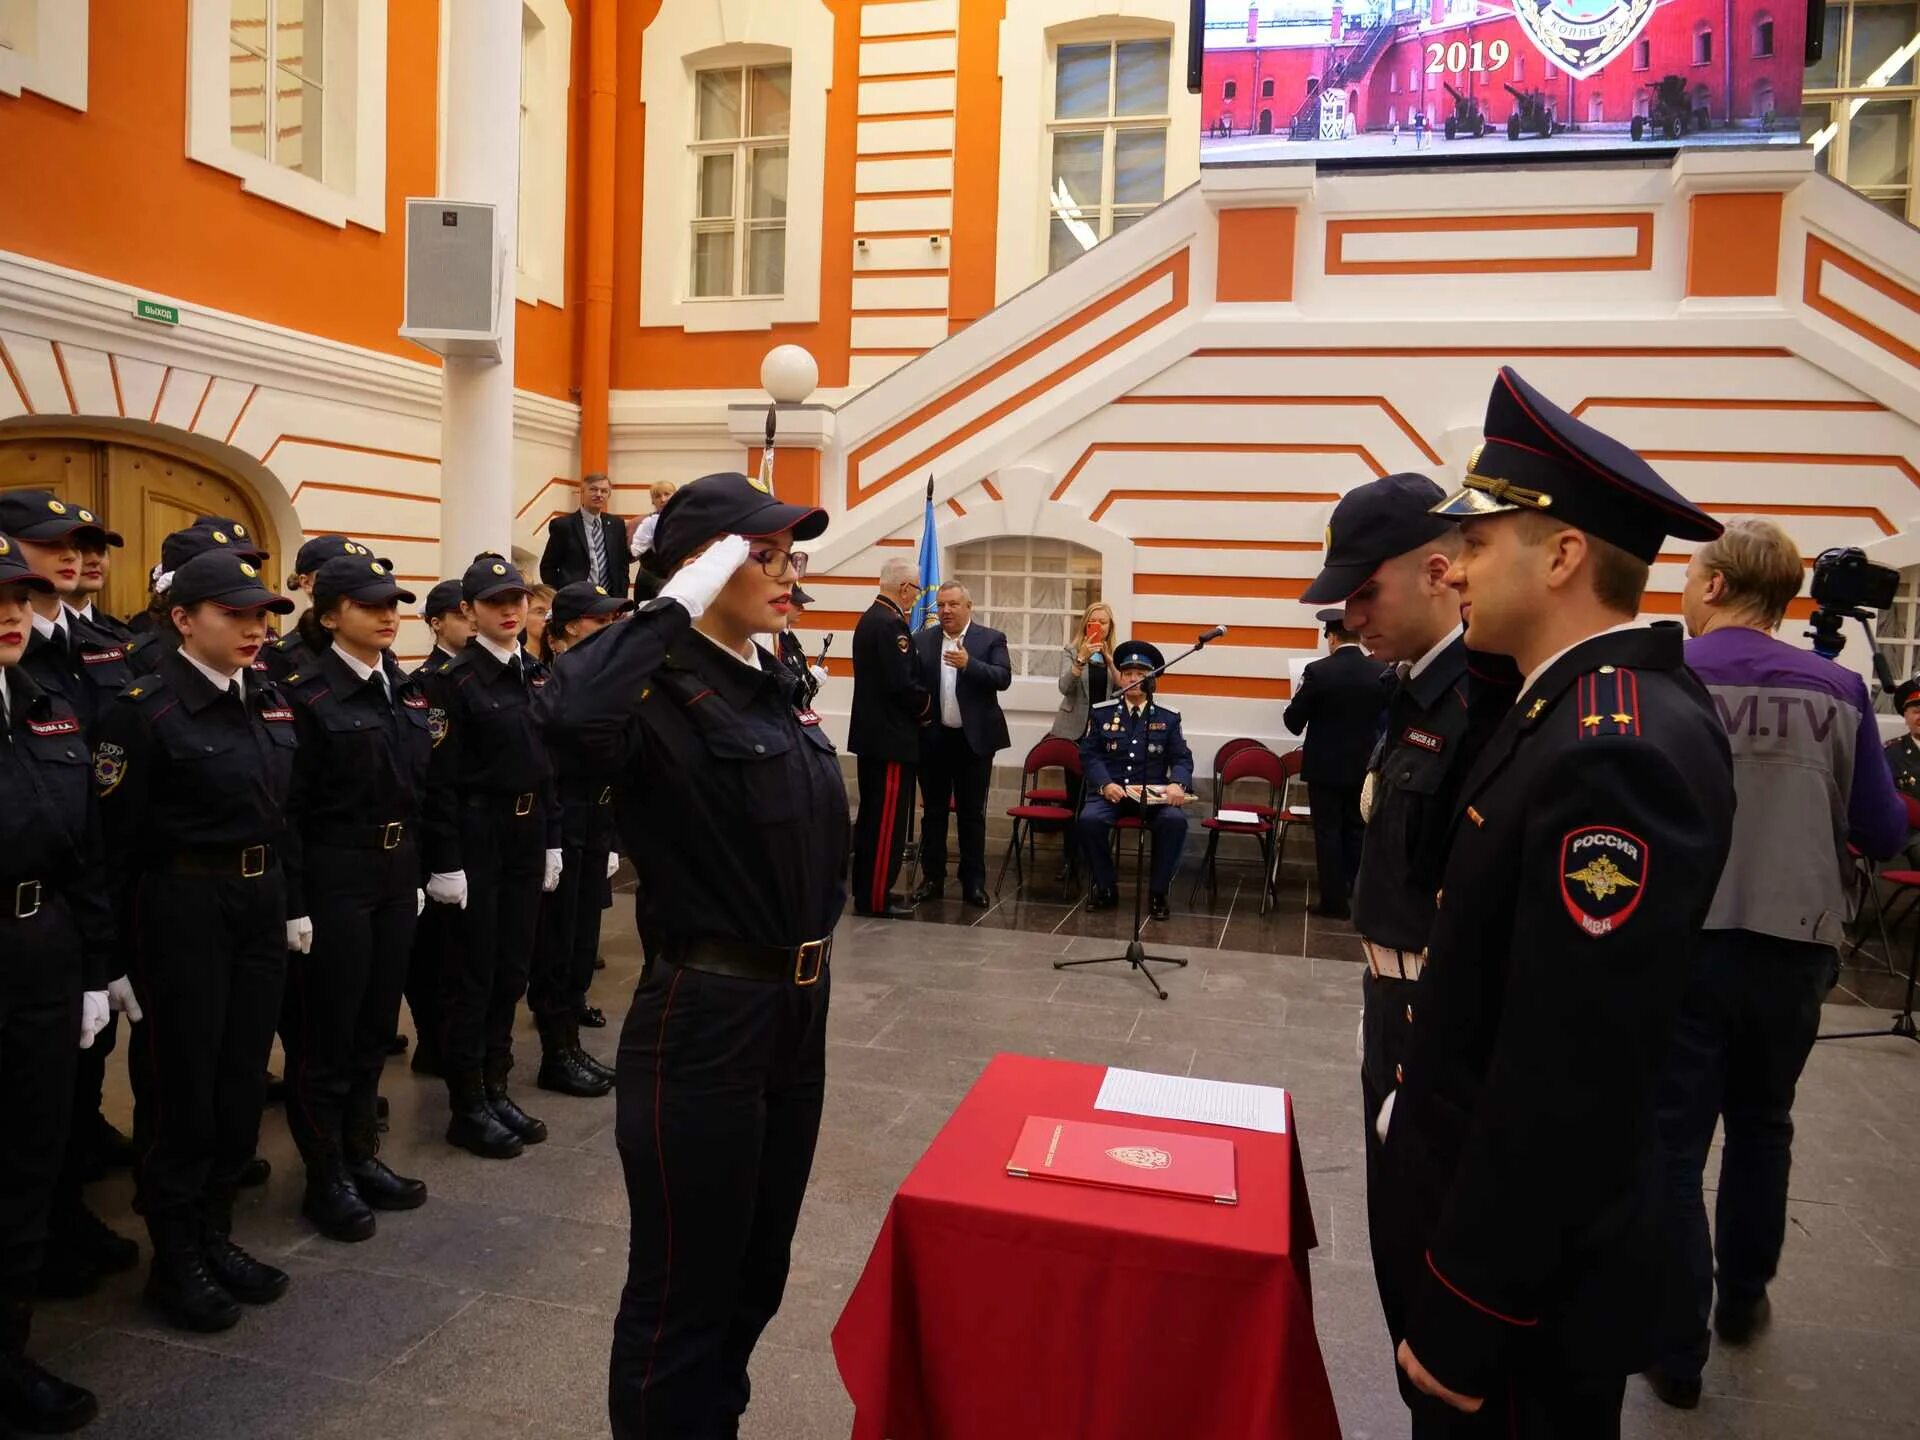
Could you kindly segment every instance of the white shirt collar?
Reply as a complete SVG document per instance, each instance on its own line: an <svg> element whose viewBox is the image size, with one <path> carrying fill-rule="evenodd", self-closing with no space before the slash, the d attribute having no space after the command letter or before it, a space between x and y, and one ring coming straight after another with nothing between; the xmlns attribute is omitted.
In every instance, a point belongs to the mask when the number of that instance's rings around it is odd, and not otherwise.
<svg viewBox="0 0 1920 1440"><path fill-rule="evenodd" d="M1526 696L1551 666L1577 646L1597 637L1631 630L1647 628L1650 623L1636 617L1583 637L1545 659L1526 676L1516 698L1515 703Z"/></svg>
<svg viewBox="0 0 1920 1440"><path fill-rule="evenodd" d="M943 629L942 634L943 648L951 648L962 645L971 627L971 621L956 636L948 636Z"/></svg>
<svg viewBox="0 0 1920 1440"><path fill-rule="evenodd" d="M510 665L522 654L518 645L501 646L477 631L473 639L503 665Z"/></svg>
<svg viewBox="0 0 1920 1440"><path fill-rule="evenodd" d="M94 619L94 603L90 600L83 605L75 606L63 601L63 609L90 622Z"/></svg>
<svg viewBox="0 0 1920 1440"><path fill-rule="evenodd" d="M45 638L53 638L57 633L64 632L67 628L67 611L64 603L55 617L50 619L41 615L37 609L31 610L32 623L36 632Z"/></svg>
<svg viewBox="0 0 1920 1440"><path fill-rule="evenodd" d="M383 669L365 665L339 645L337 641L331 646L332 653L362 682L368 681L378 675L384 685L385 677Z"/></svg>
<svg viewBox="0 0 1920 1440"><path fill-rule="evenodd" d="M222 692L229 692L236 681L240 680L245 671L236 670L228 674L224 674L206 665L191 654L182 646L179 652L180 656L206 678L213 687Z"/></svg>
<svg viewBox="0 0 1920 1440"><path fill-rule="evenodd" d="M1464 627L1457 623L1446 635L1413 664L1408 673L1408 678L1417 678L1435 661L1440 654L1462 635Z"/></svg>
<svg viewBox="0 0 1920 1440"><path fill-rule="evenodd" d="M736 663L759 671L763 670L761 659L762 651L753 642L749 641L749 653L745 654L734 651L704 631L695 628L691 631L721 654L727 656Z"/></svg>
<svg viewBox="0 0 1920 1440"><path fill-rule="evenodd" d="M459 652L455 649L452 649L443 644L436 642L435 650L449 657L449 659L456 658Z"/></svg>

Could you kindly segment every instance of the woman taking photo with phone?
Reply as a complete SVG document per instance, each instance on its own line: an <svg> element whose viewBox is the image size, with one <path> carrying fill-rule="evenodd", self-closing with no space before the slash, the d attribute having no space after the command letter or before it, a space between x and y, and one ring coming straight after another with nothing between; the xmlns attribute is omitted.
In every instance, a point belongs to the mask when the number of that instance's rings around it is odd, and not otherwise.
<svg viewBox="0 0 1920 1440"><path fill-rule="evenodd" d="M1079 639L1065 647L1065 664L1058 683L1063 697L1050 733L1056 737L1078 742L1085 733L1092 706L1105 702L1112 690L1114 631L1113 611L1104 601L1094 601L1084 609Z"/></svg>

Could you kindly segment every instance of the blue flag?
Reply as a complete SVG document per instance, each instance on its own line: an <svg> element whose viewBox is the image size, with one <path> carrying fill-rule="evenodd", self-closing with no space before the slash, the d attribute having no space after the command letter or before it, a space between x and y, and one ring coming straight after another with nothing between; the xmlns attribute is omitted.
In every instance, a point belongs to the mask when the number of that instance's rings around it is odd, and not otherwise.
<svg viewBox="0 0 1920 1440"><path fill-rule="evenodd" d="M933 621L935 612L935 596L939 583L939 552L933 496L933 480L930 475L927 487L923 531L918 552L918 580L920 591L908 617L910 628L916 631Z"/></svg>

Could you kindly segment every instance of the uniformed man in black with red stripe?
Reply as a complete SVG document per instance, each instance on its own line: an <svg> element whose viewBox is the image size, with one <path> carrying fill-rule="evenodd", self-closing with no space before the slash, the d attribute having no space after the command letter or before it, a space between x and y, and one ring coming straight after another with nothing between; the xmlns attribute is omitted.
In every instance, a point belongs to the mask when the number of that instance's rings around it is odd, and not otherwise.
<svg viewBox="0 0 1920 1440"><path fill-rule="evenodd" d="M853 907L858 915L902 919L912 917L912 908L891 892L899 873L915 796L921 730L933 717L933 698L918 679L907 615L920 591L915 569L909 561L895 556L882 564L879 594L857 623L852 643L854 689L847 748L856 756L860 803L855 825L852 880Z"/></svg>
<svg viewBox="0 0 1920 1440"><path fill-rule="evenodd" d="M1735 799L1727 740L1705 691L1684 664L1681 627L1636 621L1650 565L1666 539L1709 540L1722 528L1624 445L1580 422L1503 367L1462 489L1437 509L1462 524L1462 550L1448 575L1463 601L1468 646L1511 657L1526 678L1465 780L1415 1008L1412 1049L1386 1136L1384 1162L1397 1206L1388 1237L1407 1285L1398 1363L1429 1408L1415 1410L1415 1434L1480 1433L1573 1440L1618 1436L1625 1377L1645 1364L1663 1300L1658 1216L1663 1168L1654 1100L1688 965L1729 849Z"/></svg>

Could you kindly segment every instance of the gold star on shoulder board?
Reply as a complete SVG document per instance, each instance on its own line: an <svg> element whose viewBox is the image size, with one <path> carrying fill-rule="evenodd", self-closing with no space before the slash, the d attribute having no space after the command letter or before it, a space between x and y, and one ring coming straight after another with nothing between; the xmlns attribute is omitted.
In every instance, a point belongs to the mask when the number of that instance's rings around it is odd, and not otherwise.
<svg viewBox="0 0 1920 1440"><path fill-rule="evenodd" d="M1597 727L1601 722L1603 717L1597 713L1582 717L1581 724L1588 727Z"/></svg>
<svg viewBox="0 0 1920 1440"><path fill-rule="evenodd" d="M1618 724L1625 725L1632 722L1633 716L1629 713L1614 713L1609 718Z"/></svg>
<svg viewBox="0 0 1920 1440"><path fill-rule="evenodd" d="M1538 718L1547 703L1544 697L1535 700L1527 713L1526 718L1530 721Z"/></svg>

